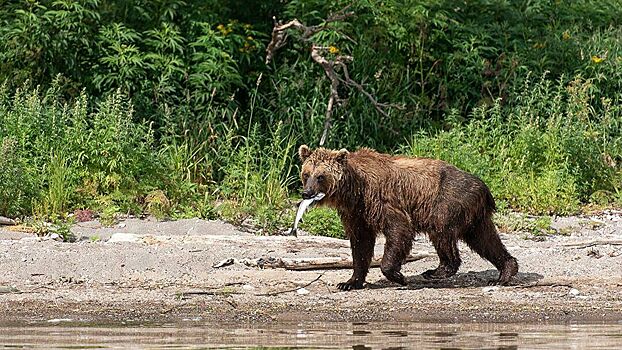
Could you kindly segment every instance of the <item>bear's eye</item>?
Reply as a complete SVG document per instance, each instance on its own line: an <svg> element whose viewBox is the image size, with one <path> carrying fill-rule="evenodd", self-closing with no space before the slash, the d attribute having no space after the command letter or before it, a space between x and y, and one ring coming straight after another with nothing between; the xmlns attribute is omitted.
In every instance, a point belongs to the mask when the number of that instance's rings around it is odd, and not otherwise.
<svg viewBox="0 0 622 350"><path fill-rule="evenodd" d="M321 182L325 181L325 177L323 175L319 175L317 178L317 181L321 183Z"/></svg>
<svg viewBox="0 0 622 350"><path fill-rule="evenodd" d="M302 176L305 181L309 178L309 174L308 173L304 173Z"/></svg>

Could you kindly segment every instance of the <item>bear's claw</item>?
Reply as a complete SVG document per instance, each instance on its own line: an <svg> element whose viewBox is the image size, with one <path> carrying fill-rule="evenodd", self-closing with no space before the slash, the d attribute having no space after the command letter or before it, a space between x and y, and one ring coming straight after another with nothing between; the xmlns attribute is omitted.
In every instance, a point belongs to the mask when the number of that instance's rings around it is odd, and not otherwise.
<svg viewBox="0 0 622 350"><path fill-rule="evenodd" d="M363 287L363 282L357 281L346 281L348 282L337 283L337 288L342 291L347 291L357 289L362 289Z"/></svg>

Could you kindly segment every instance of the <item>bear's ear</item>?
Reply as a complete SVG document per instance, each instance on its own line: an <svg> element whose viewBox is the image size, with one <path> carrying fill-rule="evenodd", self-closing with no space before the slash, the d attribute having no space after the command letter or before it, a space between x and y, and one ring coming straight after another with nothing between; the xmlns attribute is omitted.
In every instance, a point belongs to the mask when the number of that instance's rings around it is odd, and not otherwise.
<svg viewBox="0 0 622 350"><path fill-rule="evenodd" d="M312 153L311 149L306 145L301 145L298 152L301 161L304 162Z"/></svg>
<svg viewBox="0 0 622 350"><path fill-rule="evenodd" d="M343 149L339 150L335 158L338 163L344 164L347 160L349 153L345 148L341 148Z"/></svg>

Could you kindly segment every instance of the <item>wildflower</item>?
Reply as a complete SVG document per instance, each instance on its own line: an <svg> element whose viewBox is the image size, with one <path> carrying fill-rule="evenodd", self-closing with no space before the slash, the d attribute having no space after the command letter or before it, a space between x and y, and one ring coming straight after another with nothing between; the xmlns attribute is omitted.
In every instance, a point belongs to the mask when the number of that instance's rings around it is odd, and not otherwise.
<svg viewBox="0 0 622 350"><path fill-rule="evenodd" d="M222 24L220 24L215 28L220 31L222 35L226 35L225 36L231 32L233 30L228 26L226 27Z"/></svg>
<svg viewBox="0 0 622 350"><path fill-rule="evenodd" d="M562 37L563 40L568 40L572 37L571 36L567 29L566 31L563 32Z"/></svg>
<svg viewBox="0 0 622 350"><path fill-rule="evenodd" d="M329 47L329 51L331 54L335 54L339 53L340 50L336 47L334 46L331 46Z"/></svg>
<svg viewBox="0 0 622 350"><path fill-rule="evenodd" d="M533 48L537 49L541 49L547 46L544 43L538 42L533 45Z"/></svg>
<svg viewBox="0 0 622 350"><path fill-rule="evenodd" d="M591 61L594 63L598 64L604 61L604 58L602 58L597 55L593 55L591 58Z"/></svg>

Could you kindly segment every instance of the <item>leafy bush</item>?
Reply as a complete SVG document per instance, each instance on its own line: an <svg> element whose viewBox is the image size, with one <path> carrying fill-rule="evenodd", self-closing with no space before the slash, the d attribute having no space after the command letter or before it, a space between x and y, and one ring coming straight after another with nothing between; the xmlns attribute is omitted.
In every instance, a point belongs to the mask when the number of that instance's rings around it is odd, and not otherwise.
<svg viewBox="0 0 622 350"><path fill-rule="evenodd" d="M91 112L87 111L93 107L84 93L72 103L63 103L57 85L53 85L44 95L37 90L29 90L27 86L19 90L10 99L6 92L0 99L0 141L9 146L7 153L13 155L13 162L21 171L26 179L31 179L34 188L31 194L41 215L62 215L72 208L92 205L103 196L111 196L113 202L123 202L122 207L136 210L138 203L126 198L130 192L138 196L149 188L150 179L157 179L159 172L159 163L153 150L153 135L148 125L134 121L128 101L118 92L113 93ZM28 206L22 205L22 210L26 210Z"/></svg>
<svg viewBox="0 0 622 350"><path fill-rule="evenodd" d="M585 204L622 205L620 95L622 88L622 1L567 1L435 0L395 1L364 0L220 1L150 1L43 0L9 3L0 8L0 116L0 214L61 216L77 208L97 209L111 223L118 212L150 212L161 217L224 216L239 223L250 220L272 232L290 224L292 209L289 197L298 190L296 143L317 144L323 131L329 91L324 72L309 56L309 41L289 40L267 67L264 63L265 47L272 33L272 15L281 20L294 19L325 28L312 37L313 42L330 48L331 55L352 55L348 73L379 101L405 107L388 109L383 117L356 88L339 92L346 100L334 111L332 125L326 145L333 148L369 146L388 152L399 151L445 159L485 179L502 206L535 213L572 213ZM321 232L341 230L332 213L312 210L309 221L317 214ZM326 16L346 7L355 15L327 25Z"/></svg>
<svg viewBox="0 0 622 350"><path fill-rule="evenodd" d="M496 197L504 201L504 205L529 212L542 214L559 213L572 213L578 210L579 204L589 202L592 194L597 192L606 195L610 203L615 202L620 189L620 161L622 157L621 131L622 111L617 103L595 99L592 90L592 82L577 78L569 84L560 83L554 86L544 78L534 83L528 83L523 87L515 104L503 107L498 100L491 106L482 106L474 110L469 124L451 123L448 130L443 130L436 133L424 132L414 135L406 151L414 155L440 158L481 177L491 188ZM595 104L605 104L604 114L597 116Z"/></svg>
<svg viewBox="0 0 622 350"><path fill-rule="evenodd" d="M0 149L0 215L6 216L10 216L27 213L31 205L30 200L32 180L26 170L26 165L24 159L19 156L17 148L17 143L15 139L11 137L1 138Z"/></svg>

